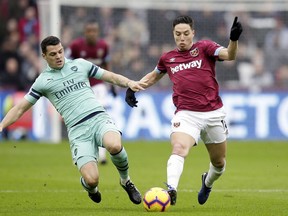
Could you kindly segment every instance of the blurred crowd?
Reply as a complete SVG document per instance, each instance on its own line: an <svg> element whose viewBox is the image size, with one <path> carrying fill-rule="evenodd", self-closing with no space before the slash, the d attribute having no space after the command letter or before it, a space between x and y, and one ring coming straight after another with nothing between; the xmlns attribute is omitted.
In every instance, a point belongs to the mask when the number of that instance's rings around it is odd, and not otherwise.
<svg viewBox="0 0 288 216"><path fill-rule="evenodd" d="M41 70L41 64L39 60L39 45L40 25L37 12L36 0L17 0L19 1L0 0L0 54L0 89L9 90L27 91Z"/></svg>
<svg viewBox="0 0 288 216"><path fill-rule="evenodd" d="M161 53L174 48L174 42L172 32L172 20L177 16L181 14L189 14L195 19L196 40L205 39L210 39L226 47L229 41L229 34L234 16L238 16L244 28L244 31L239 42L239 50L237 61L227 62L219 62L217 65L217 78L219 81L222 89L237 89L253 91L260 91L264 89L288 89L288 17L287 13L281 12L232 12L202 11L156 10L157 9L145 10L140 10L112 8L101 8L69 7L62 7L61 13L62 15L62 30L64 42L64 46L68 46L69 42L76 37L81 36L84 22L87 17L96 17L100 23L101 37L106 39L110 46L111 52L111 61L113 71L123 74L131 78L138 79L148 72L152 71L156 65ZM162 79L157 88L166 88L171 86L169 79Z"/></svg>
<svg viewBox="0 0 288 216"><path fill-rule="evenodd" d="M222 89L236 89L258 91L265 89L288 89L288 14L281 12L235 12L195 11L159 10L141 10L114 8L98 8L61 6L61 37L64 48L68 46L73 39L83 35L83 26L86 20L92 17L97 19L100 25L101 37L105 39L110 46L110 50L112 71L122 74L133 79L138 79L148 72L152 71L156 65L160 54L175 47L172 32L172 19L181 14L190 14L195 21L196 40L205 39L211 39L224 46L228 46L230 29L234 16L238 16L243 25L244 31L239 42L239 51L237 61L229 62L218 62L217 67L217 77ZM38 18L36 0L20 0L16 1L0 0L0 43L1 47L0 56L0 89L6 89L27 90L40 72L42 67L39 49L39 32L41 27ZM155 87L163 89L170 88L170 80L165 78Z"/></svg>

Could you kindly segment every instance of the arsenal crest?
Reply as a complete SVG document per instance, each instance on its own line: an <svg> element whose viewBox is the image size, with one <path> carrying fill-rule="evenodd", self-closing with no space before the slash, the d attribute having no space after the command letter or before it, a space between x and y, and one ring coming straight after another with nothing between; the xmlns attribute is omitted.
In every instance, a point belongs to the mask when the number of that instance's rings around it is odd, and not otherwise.
<svg viewBox="0 0 288 216"><path fill-rule="evenodd" d="M198 48L196 48L190 51L190 55L193 57L197 57L199 55L199 51Z"/></svg>

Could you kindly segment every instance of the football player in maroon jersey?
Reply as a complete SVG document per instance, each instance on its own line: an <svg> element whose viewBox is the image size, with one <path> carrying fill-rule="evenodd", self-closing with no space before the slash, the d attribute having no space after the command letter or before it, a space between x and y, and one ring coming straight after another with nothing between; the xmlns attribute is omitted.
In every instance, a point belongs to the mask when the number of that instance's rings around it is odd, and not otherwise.
<svg viewBox="0 0 288 216"><path fill-rule="evenodd" d="M229 45L226 47L222 46L210 40L201 40L197 42L192 41L195 35L193 18L184 15L176 18L173 22L173 33L175 42L177 47L161 56L155 69L151 72L144 76L141 80L146 82L151 87L167 73L173 85L173 102L176 107L175 114L171 122L171 136L172 152L167 164L167 182L168 192L171 198L171 204L175 206L177 195L177 188L183 170L185 157L187 157L190 149L197 144L200 137L205 144L210 158L210 163L208 172L204 172L201 177L202 182L202 186L198 194L198 201L200 205L204 204L207 200L211 191L213 183L224 173L226 162L226 148L227 144L226 140L228 132L224 119L226 115L222 101L219 95L219 86L215 74L215 64L217 60L224 61L228 61L235 60L238 47L238 40L242 32L242 25L236 16L231 28ZM127 89L125 101L132 107L138 106L135 94L131 89Z"/></svg>

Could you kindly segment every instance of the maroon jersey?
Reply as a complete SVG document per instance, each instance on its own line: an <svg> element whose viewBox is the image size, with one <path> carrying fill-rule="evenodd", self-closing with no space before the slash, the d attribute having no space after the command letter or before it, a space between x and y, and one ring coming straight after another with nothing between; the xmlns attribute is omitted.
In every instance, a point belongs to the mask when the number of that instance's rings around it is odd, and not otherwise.
<svg viewBox="0 0 288 216"><path fill-rule="evenodd" d="M218 57L219 50L223 48L218 44L212 41L206 40L195 42L189 51L180 51L177 49L170 51L162 55L156 68L161 73L168 73L169 77L173 84L173 102L176 107L176 112L182 110L198 111L202 112L215 110L223 106L222 101L219 95L219 86L216 79L215 72L215 64Z"/></svg>
<svg viewBox="0 0 288 216"><path fill-rule="evenodd" d="M82 58L92 62L98 66L102 67L102 68L106 69L106 64L108 63L109 59L109 47L107 43L102 39L99 39L95 45L93 45L87 44L84 38L78 38L72 42L68 49L68 58L76 59L77 58ZM91 86L98 84L103 82L104 81L93 78L89 79Z"/></svg>

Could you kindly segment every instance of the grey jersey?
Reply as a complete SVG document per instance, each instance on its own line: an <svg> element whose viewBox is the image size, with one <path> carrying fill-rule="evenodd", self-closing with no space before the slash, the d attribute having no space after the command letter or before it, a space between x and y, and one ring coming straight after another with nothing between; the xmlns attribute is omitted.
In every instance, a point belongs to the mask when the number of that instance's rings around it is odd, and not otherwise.
<svg viewBox="0 0 288 216"><path fill-rule="evenodd" d="M67 59L65 57L65 63L62 69L59 70L53 69L48 66L39 76L35 81L24 98L34 105L41 96L46 96L62 117L64 119L65 125L69 128L89 114L96 111L105 111L102 105L100 104L92 90L89 83L89 77L100 79L105 70L81 58L73 60Z"/></svg>

